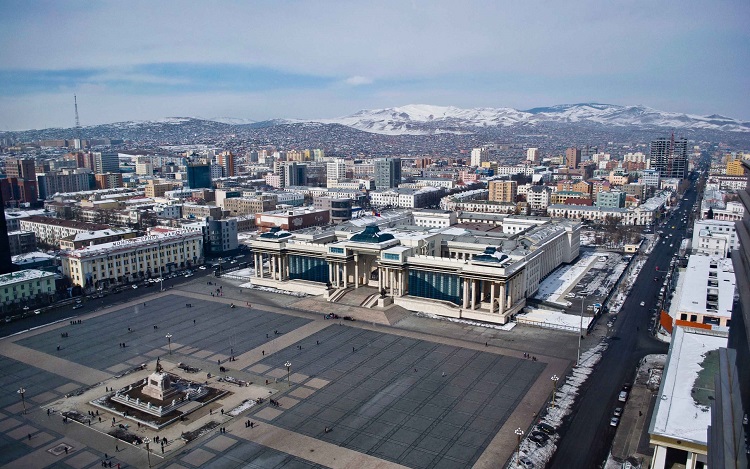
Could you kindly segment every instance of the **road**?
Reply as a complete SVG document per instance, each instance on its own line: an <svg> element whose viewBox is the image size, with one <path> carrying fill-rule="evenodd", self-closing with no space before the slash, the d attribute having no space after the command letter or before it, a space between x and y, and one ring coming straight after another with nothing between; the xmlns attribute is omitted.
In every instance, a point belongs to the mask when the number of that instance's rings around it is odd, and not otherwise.
<svg viewBox="0 0 750 469"><path fill-rule="evenodd" d="M647 354L666 353L669 346L650 336L651 309L657 307L657 299L665 274L685 234L686 224L682 222L682 217L690 212L696 197L696 191L692 188L686 192L686 200L682 201L677 213L661 226L664 232L661 238L667 240L666 244L659 243L649 256L622 307L607 349L600 362L582 388L571 415L560 430L562 437L559 447L548 467L562 469L599 467L606 458L616 430L609 425L613 410L617 405L617 397L623 384L632 382L637 364ZM671 232L672 238L666 238ZM640 307L642 300L646 304Z"/></svg>

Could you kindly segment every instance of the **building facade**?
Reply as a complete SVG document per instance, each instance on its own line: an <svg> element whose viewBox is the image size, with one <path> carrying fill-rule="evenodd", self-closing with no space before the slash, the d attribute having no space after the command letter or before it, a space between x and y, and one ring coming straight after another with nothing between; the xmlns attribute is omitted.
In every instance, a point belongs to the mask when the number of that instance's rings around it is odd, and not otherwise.
<svg viewBox="0 0 750 469"><path fill-rule="evenodd" d="M86 288L95 288L133 281L143 278L156 277L171 271L200 264L203 259L203 235L201 230L179 230L162 234L140 237L92 246L72 251L61 253L63 274L69 278L73 284Z"/></svg>
<svg viewBox="0 0 750 469"><path fill-rule="evenodd" d="M48 299L55 291L55 277L53 273L40 270L28 269L0 275L0 302L5 305L36 300L41 296L46 295Z"/></svg>
<svg viewBox="0 0 750 469"><path fill-rule="evenodd" d="M283 289L328 295L329 301L339 298L337 291L350 288L377 287L370 301L380 296L385 304L394 303L412 311L428 311L434 314L505 324L526 305L526 298L538 290L540 280L561 264L571 262L578 256L580 224L566 221L549 221L514 234L495 232L479 232L453 227L428 229L397 225L388 219L380 221L384 231L375 223L362 227L346 223L324 230L313 230L296 234L281 230L264 233L250 243L255 257L254 283ZM263 258L268 258L268 270L264 268Z"/></svg>

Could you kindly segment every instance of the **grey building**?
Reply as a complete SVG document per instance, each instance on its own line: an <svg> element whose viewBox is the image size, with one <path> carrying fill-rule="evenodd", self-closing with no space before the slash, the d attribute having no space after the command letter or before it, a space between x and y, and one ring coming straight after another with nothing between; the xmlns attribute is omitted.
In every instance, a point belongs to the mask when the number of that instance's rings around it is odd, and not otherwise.
<svg viewBox="0 0 750 469"><path fill-rule="evenodd" d="M94 171L96 174L111 173L119 173L119 158L117 152L94 152Z"/></svg>
<svg viewBox="0 0 750 469"><path fill-rule="evenodd" d="M213 254L218 254L232 251L238 249L238 227L236 218L218 220L208 219L209 245L209 252Z"/></svg>
<svg viewBox="0 0 750 469"><path fill-rule="evenodd" d="M75 170L65 169L54 172L37 174L39 197L42 200L50 198L56 193L61 192L79 192L91 190L95 188L95 181L93 173L88 169L80 168Z"/></svg>
<svg viewBox="0 0 750 469"><path fill-rule="evenodd" d="M600 191L597 195L596 206L602 208L625 208L626 193L622 191Z"/></svg>
<svg viewBox="0 0 750 469"><path fill-rule="evenodd" d="M10 255L15 256L21 254L28 253L36 250L36 237L34 232L30 231L14 231L8 233L8 239L10 250Z"/></svg>
<svg viewBox="0 0 750 469"><path fill-rule="evenodd" d="M375 172L375 182L376 190L382 190L397 187L401 182L402 175L400 158L386 158L375 160L374 168Z"/></svg>
<svg viewBox="0 0 750 469"><path fill-rule="evenodd" d="M664 138L660 138L651 142L650 153L650 162L651 168L657 170L662 178L676 178L683 179L687 177L687 171L688 167L687 160L687 154L688 144L687 139L683 138L675 139L673 134L670 139Z"/></svg>
<svg viewBox="0 0 750 469"><path fill-rule="evenodd" d="M338 223L351 219L352 215L352 199L348 198L320 197L315 197L313 201L315 209L321 210L328 210L330 214L330 218L331 222Z"/></svg>

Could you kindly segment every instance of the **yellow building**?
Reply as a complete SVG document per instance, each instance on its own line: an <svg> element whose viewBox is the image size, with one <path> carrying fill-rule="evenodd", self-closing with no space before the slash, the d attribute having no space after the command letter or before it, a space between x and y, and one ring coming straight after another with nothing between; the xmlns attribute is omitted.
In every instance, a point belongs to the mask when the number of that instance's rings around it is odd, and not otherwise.
<svg viewBox="0 0 750 469"><path fill-rule="evenodd" d="M61 254L62 260L63 274L69 278L73 284L85 287L94 287L137 280L139 278L157 277L164 273L200 264L203 258L203 233L199 230L178 230L165 233L96 245Z"/></svg>
<svg viewBox="0 0 750 469"><path fill-rule="evenodd" d="M742 158L738 157L736 158L729 158L727 162L726 169L726 175L733 176L744 176L744 171L742 163Z"/></svg>
<svg viewBox="0 0 750 469"><path fill-rule="evenodd" d="M497 202L515 202L517 194L517 181L499 180L494 180L489 182L488 186L489 192L489 200Z"/></svg>

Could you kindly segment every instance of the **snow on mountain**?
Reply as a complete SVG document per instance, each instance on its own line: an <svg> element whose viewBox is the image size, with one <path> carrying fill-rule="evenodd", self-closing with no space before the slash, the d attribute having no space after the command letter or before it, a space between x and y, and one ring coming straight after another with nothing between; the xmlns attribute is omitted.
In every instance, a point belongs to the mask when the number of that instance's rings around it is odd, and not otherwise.
<svg viewBox="0 0 750 469"><path fill-rule="evenodd" d="M316 122L334 123L373 133L393 135L418 135L442 133L471 133L482 127L498 127L524 124L592 122L605 125L651 127L666 127L678 129L695 129L750 132L750 123L718 115L703 116L672 112L660 111L643 106L626 106L592 103L583 103L530 109L523 111L510 108L482 108L464 109L455 107L413 104L399 107L360 111L351 115L335 119L325 119Z"/></svg>
<svg viewBox="0 0 750 469"><path fill-rule="evenodd" d="M202 120L207 120L226 124L233 125L242 125L253 124L258 121L243 118L227 117L213 117L211 118L207 118ZM203 119L199 118L197 119Z"/></svg>

